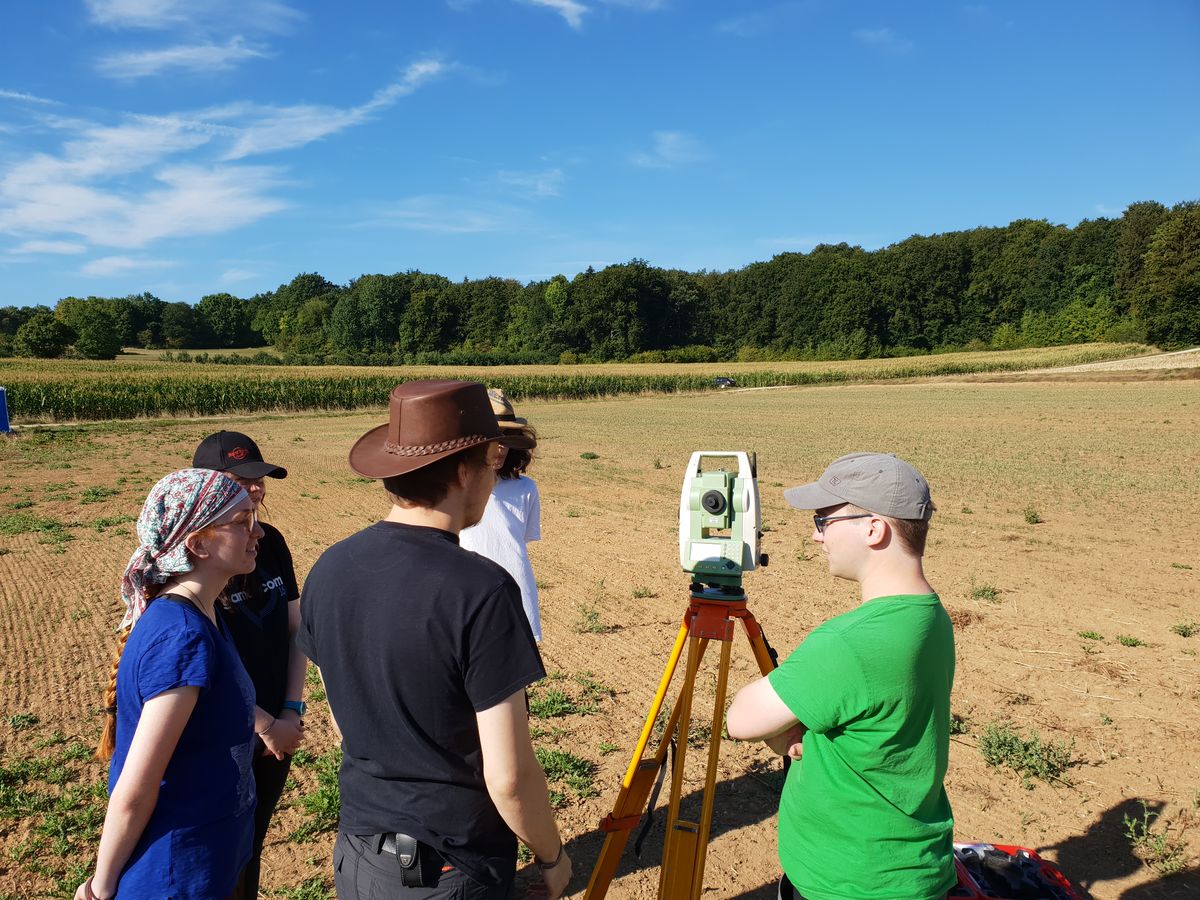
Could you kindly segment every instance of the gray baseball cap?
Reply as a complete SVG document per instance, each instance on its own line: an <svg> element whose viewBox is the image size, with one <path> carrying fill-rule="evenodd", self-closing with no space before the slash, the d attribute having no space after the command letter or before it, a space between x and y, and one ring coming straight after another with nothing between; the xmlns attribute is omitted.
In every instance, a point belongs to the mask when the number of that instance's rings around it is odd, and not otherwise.
<svg viewBox="0 0 1200 900"><path fill-rule="evenodd" d="M891 454L859 452L846 455L832 462L816 482L794 487L784 491L785 500L794 508L816 510L848 503L877 514L903 519L929 519L935 509L926 480L913 466Z"/></svg>

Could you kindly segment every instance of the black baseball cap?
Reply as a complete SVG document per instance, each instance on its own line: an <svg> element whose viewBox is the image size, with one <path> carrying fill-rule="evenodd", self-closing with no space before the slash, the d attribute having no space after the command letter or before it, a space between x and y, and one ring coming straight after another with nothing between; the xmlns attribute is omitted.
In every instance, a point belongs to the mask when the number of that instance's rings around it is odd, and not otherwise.
<svg viewBox="0 0 1200 900"><path fill-rule="evenodd" d="M265 462L256 443L245 434L229 431L220 431L203 439L196 449L193 459L193 466L224 472L251 479L265 477L284 478L288 475L285 468Z"/></svg>

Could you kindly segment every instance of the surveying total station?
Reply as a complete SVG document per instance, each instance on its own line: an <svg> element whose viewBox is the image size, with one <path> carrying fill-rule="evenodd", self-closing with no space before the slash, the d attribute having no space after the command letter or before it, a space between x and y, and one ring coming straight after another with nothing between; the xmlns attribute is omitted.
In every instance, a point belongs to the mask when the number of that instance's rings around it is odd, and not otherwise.
<svg viewBox="0 0 1200 900"><path fill-rule="evenodd" d="M765 675L777 665L776 658L748 607L742 584L743 574L769 562L759 551L761 525L755 456L744 452L698 451L691 455L679 502L680 566L692 576L687 610L618 792L613 811L599 823L606 838L584 896L589 900L603 899L614 876L631 831L654 806L666 769L668 753L674 748L658 893L659 900L698 900L702 892L705 860L711 825L735 620L741 621L760 671ZM721 643L706 768L698 822L683 820L680 811L693 696L698 669L710 640ZM684 681L656 749L647 756L647 748L685 646L688 650ZM717 464L731 459L737 465L726 469Z"/></svg>

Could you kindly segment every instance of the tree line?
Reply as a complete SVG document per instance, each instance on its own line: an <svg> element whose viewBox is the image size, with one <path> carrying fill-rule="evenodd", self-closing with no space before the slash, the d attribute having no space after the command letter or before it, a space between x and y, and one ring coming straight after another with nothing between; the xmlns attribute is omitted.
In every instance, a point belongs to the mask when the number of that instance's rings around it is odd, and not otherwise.
<svg viewBox="0 0 1200 900"><path fill-rule="evenodd" d="M0 307L0 355L114 357L122 346L173 349L271 346L275 360L309 364L485 364L627 360L654 362L792 358L827 359L893 356L982 347L1002 349L1107 340L1146 341L1167 348L1200 343L1200 201L1170 207L1148 200L1130 205L1121 217L1084 220L1073 228L1025 218L1008 225L913 237L875 252L844 244L818 246L808 253L791 252L729 272L664 270L640 260L528 283L496 277L454 282L442 276L418 272L364 275L340 286L315 273L301 274L270 292L243 299L226 293L207 295L194 305L160 300L149 293L117 298L64 298L54 307Z"/></svg>

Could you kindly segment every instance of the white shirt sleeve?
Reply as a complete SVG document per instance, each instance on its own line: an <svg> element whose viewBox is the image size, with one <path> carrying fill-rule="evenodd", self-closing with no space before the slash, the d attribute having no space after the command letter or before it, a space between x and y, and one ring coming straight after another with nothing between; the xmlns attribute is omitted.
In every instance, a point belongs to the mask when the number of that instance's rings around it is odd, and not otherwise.
<svg viewBox="0 0 1200 900"><path fill-rule="evenodd" d="M526 543L539 540L541 536L540 515L540 496L536 484L530 479L530 491L527 514L525 539Z"/></svg>

